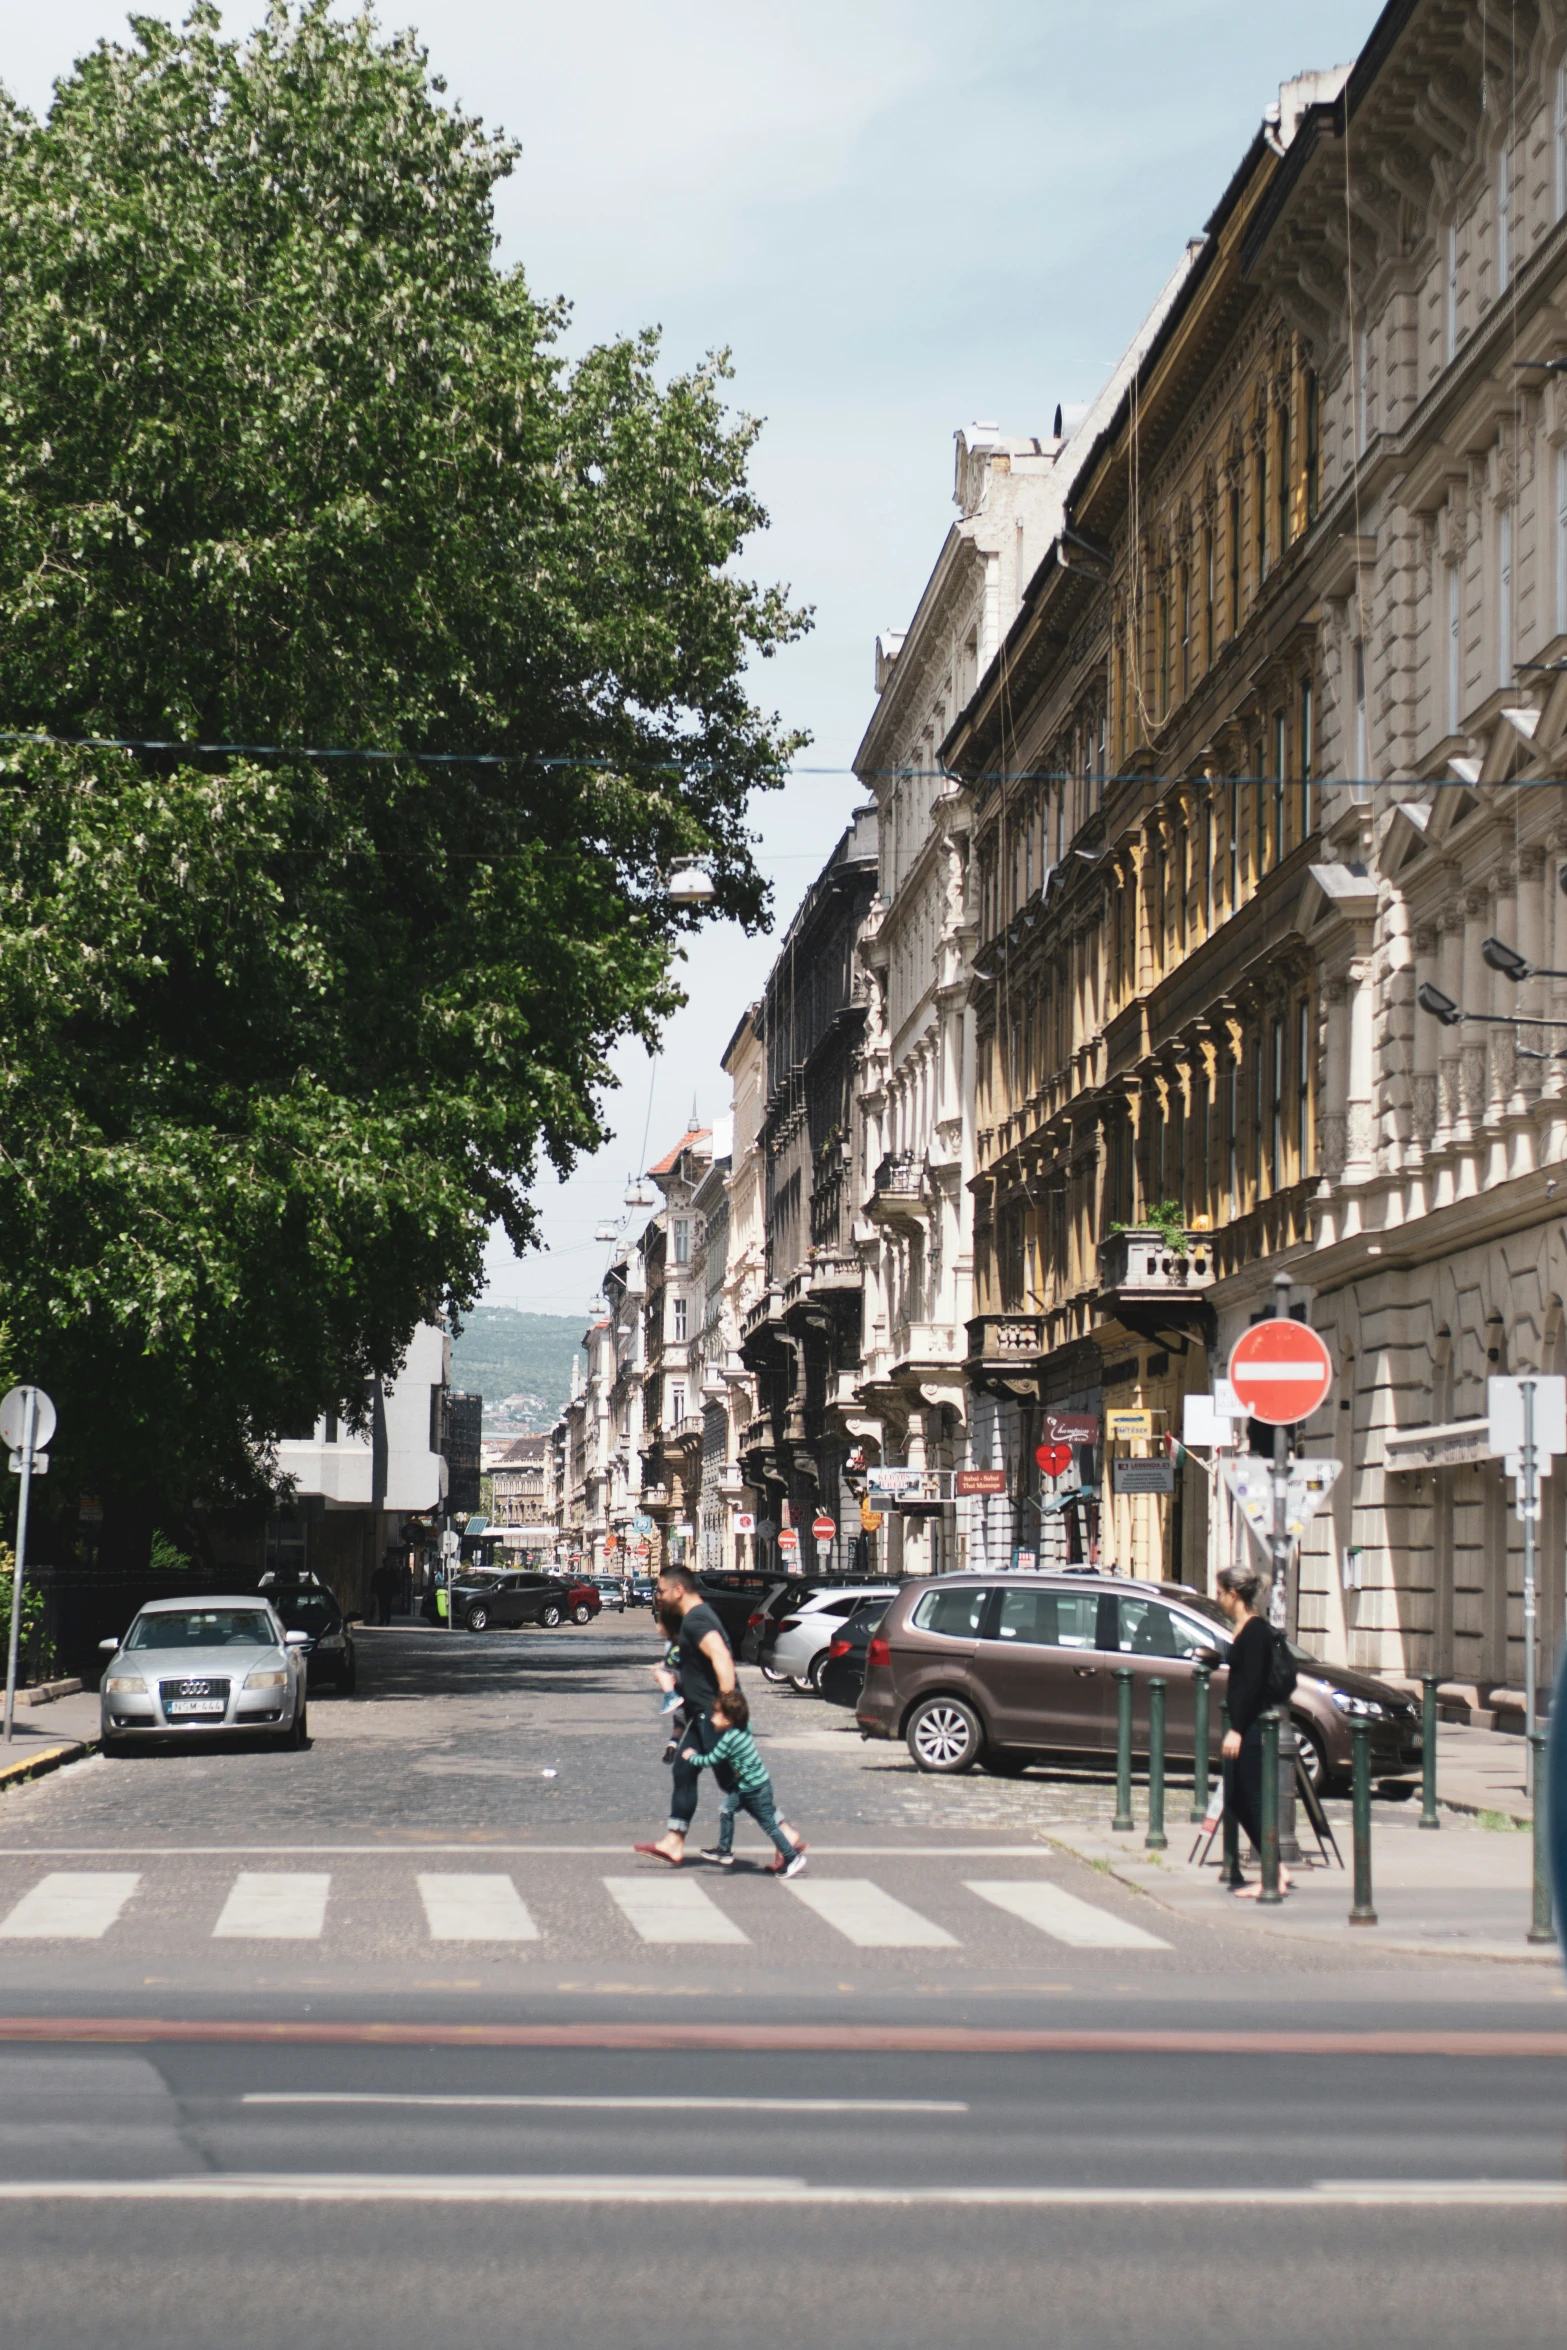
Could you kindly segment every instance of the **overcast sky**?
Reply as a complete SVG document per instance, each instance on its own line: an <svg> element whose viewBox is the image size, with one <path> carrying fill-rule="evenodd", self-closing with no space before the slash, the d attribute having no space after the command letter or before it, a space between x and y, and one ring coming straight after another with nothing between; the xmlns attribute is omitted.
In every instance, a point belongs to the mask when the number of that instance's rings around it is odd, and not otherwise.
<svg viewBox="0 0 1567 2350"><path fill-rule="evenodd" d="M748 563L816 608L814 633L756 674L756 698L814 736L803 763L841 772L802 776L756 811L761 863L774 882L778 930L835 841L858 794L845 770L870 715L873 636L907 622L951 520L952 431L977 418L1017 433L1048 431L1056 403L1090 399L1226 182L1282 78L1351 59L1375 20L1374 0L1007 0L969 11L922 0L675 0L428 0L381 11L384 24L416 23L455 99L521 140L524 161L499 198L504 259L522 261L538 291L570 296L581 341L658 322L672 365L727 345L736 359L735 403L767 419L754 474L773 521ZM651 1110L650 1157L669 1147L696 1106L704 1123L726 1108L718 1058L746 1002L760 992L773 949L726 926L692 948L689 995L652 1073L640 1049L623 1053L613 1143L563 1187L544 1186L546 1254L518 1263L503 1244L492 1249L490 1299L558 1313L584 1313L606 1260L592 1229L618 1217ZM30 108L45 108L53 79L100 37L122 37L126 10L105 0L53 0L47 9L7 8L0 78ZM262 10L229 7L229 27L244 30Z"/></svg>

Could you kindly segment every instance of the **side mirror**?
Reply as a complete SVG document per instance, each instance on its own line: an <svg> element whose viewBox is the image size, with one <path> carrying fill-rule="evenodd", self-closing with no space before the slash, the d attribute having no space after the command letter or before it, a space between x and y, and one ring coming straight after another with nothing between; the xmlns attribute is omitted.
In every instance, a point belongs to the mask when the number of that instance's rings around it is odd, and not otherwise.
<svg viewBox="0 0 1567 2350"><path fill-rule="evenodd" d="M308 1632L301 1630L290 1630L285 1633L285 1645L292 1648L307 1646L311 1637Z"/></svg>
<svg viewBox="0 0 1567 2350"><path fill-rule="evenodd" d="M119 1638L105 1638L98 1643L99 1652L112 1656L118 1652L121 1645Z"/></svg>

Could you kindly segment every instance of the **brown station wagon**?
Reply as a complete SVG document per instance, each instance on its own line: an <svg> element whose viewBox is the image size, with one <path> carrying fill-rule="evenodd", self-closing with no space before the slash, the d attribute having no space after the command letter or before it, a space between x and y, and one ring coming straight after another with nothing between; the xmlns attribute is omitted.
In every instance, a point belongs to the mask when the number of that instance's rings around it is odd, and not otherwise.
<svg viewBox="0 0 1567 2350"><path fill-rule="evenodd" d="M870 1644L857 1718L864 1737L904 1738L921 1770L956 1774L979 1764L1002 1775L1021 1771L1037 1755L1112 1757L1116 1746L1118 1667L1133 1671L1133 1750L1147 1754L1149 1679L1166 1680L1166 1750L1172 1762L1191 1762L1195 1751L1195 1666L1211 1666L1210 1757L1219 1760L1229 1627L1215 1603L1185 1587L1086 1573L1056 1574L957 1575L903 1585ZM1398 1691L1360 1671L1327 1666L1297 1647L1298 1683L1290 1706L1306 1768L1318 1786L1339 1781L1350 1769L1352 1721L1371 1720L1373 1771L1381 1778L1418 1770L1422 1751L1419 1710Z"/></svg>

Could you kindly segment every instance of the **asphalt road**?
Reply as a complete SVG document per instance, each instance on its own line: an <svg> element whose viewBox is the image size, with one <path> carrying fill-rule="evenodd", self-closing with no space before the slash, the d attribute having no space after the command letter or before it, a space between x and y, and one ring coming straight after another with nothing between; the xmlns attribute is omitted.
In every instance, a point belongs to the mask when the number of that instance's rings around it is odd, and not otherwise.
<svg viewBox="0 0 1567 2350"><path fill-rule="evenodd" d="M816 1703L765 1694L758 1716L785 1810L812 1839L812 1869L794 1888L767 1882L754 1837L745 1869L668 1874L628 1851L663 1819L647 1618L523 1636L368 1635L357 1700L311 1702L315 1742L305 1754L212 1751L80 1765L0 1803L0 2247L8 2339L49 2350L101 2334L126 2350L331 2344L593 2346L1051 2344L1466 2345L1489 2328L1521 2350L1561 2342L1567 2314L1567 2007L1554 1971L1257 1942L1216 1893L1212 1921L1179 1919L1048 1844L1050 1821L1099 1817L1103 1783L920 1779L897 1750L864 1748Z"/></svg>

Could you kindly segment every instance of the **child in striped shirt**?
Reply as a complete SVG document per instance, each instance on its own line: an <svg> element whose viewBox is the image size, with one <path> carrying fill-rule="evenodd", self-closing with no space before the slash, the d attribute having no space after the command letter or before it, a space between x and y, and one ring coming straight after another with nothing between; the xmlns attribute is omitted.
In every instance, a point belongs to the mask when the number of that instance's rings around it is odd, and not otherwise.
<svg viewBox="0 0 1567 2350"><path fill-rule="evenodd" d="M749 1729L749 1702L738 1686L713 1700L710 1717L718 1738L704 1754L688 1748L684 1759L699 1768L726 1762L731 1768L736 1786L723 1797L717 1846L703 1851L700 1857L722 1867L732 1866L735 1820L741 1807L748 1811L776 1845L778 1856L768 1872L793 1879L807 1866L805 1840L779 1818L770 1776Z"/></svg>

